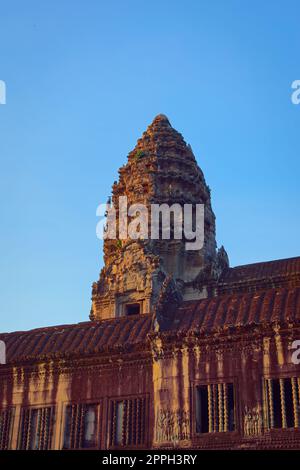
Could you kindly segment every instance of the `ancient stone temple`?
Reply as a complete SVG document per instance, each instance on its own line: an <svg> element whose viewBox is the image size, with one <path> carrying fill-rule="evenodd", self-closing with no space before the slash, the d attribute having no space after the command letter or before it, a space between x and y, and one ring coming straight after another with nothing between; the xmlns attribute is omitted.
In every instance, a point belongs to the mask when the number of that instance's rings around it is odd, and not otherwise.
<svg viewBox="0 0 300 470"><path fill-rule="evenodd" d="M6 363L0 366L0 449L230 449L300 449L300 257L231 267L224 247L217 249L215 238L215 216L212 209L210 192L191 148L171 125L166 116L160 114L153 121L128 157L127 163L119 170L119 179L114 183L108 204L106 234L112 217L116 219L116 237L106 237L104 244L104 266L97 281L93 284L90 322L0 334L6 348ZM149 211L152 206L165 204L174 208L167 235L164 227L158 227L158 236L153 238L142 233L136 239L123 231L124 199L129 207L137 209L142 203ZM186 205L204 207L203 220L204 241L195 249L186 249L190 239L186 232L182 238L176 236L175 209ZM134 220L134 212L126 210L129 222Z"/></svg>
<svg viewBox="0 0 300 470"><path fill-rule="evenodd" d="M143 204L150 210L150 204L167 204L171 207L176 204L183 208L185 204L203 204L205 208L204 247L198 251L185 249L185 240L172 237L137 241L130 239L106 239L104 246L105 266L101 272L100 279L93 287L93 302L91 314L91 320L123 316L130 311L148 314L156 308L159 297L168 285L172 285L173 297L189 300L207 297L207 282L202 284L201 278L216 279L224 267L228 265L228 259L223 247L217 254L215 236L215 217L211 207L210 192L201 170L198 166L190 146L186 145L181 135L172 128L166 116L160 114L153 121L128 157L128 163L119 170L120 177L113 187L112 203L117 209L117 220L119 220L119 198L127 196L128 205Z"/></svg>

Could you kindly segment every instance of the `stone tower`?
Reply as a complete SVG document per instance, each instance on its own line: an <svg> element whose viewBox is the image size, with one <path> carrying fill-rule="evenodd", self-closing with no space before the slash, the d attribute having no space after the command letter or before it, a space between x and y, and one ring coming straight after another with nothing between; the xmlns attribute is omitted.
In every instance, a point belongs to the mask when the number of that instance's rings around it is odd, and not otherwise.
<svg viewBox="0 0 300 470"><path fill-rule="evenodd" d="M110 204L116 209L117 235L119 231L119 197L127 196L128 207L133 204L143 204L150 210L151 204L178 204L182 207L186 204L204 204L204 246L198 250L186 250L185 239L174 239L171 223L171 239L152 239L149 230L149 238L131 239L108 239L104 240L104 266L100 274L99 281L93 284L92 297L91 320L97 320L128 315L153 313L162 326L172 313L172 308L183 300L202 298L213 294L212 286L222 271L228 264L227 255L223 247L217 252L215 237L215 217L211 205L210 191L203 174L197 163L190 146L186 144L182 136L171 125L167 117L161 114L157 116L138 141L136 147L128 154L128 163L119 169L119 181L113 184Z"/></svg>

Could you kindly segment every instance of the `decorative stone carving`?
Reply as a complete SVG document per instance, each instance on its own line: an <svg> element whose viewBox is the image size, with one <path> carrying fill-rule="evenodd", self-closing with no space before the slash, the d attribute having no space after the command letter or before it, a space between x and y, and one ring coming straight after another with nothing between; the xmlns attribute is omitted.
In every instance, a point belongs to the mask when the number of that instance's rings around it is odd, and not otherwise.
<svg viewBox="0 0 300 470"><path fill-rule="evenodd" d="M156 330L160 329L161 330L167 329L172 321L172 314L181 303L183 298L182 293L178 284L171 276L167 276L164 281L161 288L157 303L155 307L154 326Z"/></svg>
<svg viewBox="0 0 300 470"><path fill-rule="evenodd" d="M158 409L157 412L156 425L155 429L156 433L156 442L161 443L173 442L179 441L186 440L190 438L190 421L188 412L183 410L178 410L174 411L166 409Z"/></svg>
<svg viewBox="0 0 300 470"><path fill-rule="evenodd" d="M248 437L252 437L259 436L262 432L262 419L259 407L250 408L246 406L245 408L244 415L244 435Z"/></svg>
<svg viewBox="0 0 300 470"><path fill-rule="evenodd" d="M229 261L227 253L224 247L223 246L218 250L216 258L208 262L199 273L193 282L194 287L200 290L206 285L210 290L217 285L217 283L224 270L229 267Z"/></svg>

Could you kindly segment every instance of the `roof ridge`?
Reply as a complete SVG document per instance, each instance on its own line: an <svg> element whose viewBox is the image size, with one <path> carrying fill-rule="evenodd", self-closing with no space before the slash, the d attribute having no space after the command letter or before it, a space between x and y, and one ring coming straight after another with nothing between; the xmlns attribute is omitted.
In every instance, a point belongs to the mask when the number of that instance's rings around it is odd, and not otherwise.
<svg viewBox="0 0 300 470"><path fill-rule="evenodd" d="M127 321L137 320L140 318L144 318L150 316L150 314L146 314L140 315L125 316L113 318L109 318L101 320L80 322L71 324L62 324L35 328L27 330L17 330L9 332L0 332L0 336L16 334L20 335L25 334L31 334L41 332L49 332L55 330L79 328L82 326L92 327L90 326L99 326L108 323L115 323Z"/></svg>
<svg viewBox="0 0 300 470"><path fill-rule="evenodd" d="M295 256L297 257L281 258L273 260L257 262L253 263L244 264L231 267L227 268L231 270L233 269L245 267L250 266L260 265L267 264L272 264L278 262L288 261L295 260L299 260L300 262L300 256Z"/></svg>

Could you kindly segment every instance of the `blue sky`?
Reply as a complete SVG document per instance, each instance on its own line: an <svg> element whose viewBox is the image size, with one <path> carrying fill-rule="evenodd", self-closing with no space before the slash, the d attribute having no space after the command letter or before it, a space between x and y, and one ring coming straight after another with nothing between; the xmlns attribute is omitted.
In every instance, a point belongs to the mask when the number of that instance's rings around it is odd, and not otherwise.
<svg viewBox="0 0 300 470"><path fill-rule="evenodd" d="M212 201L217 220L217 240L227 248L232 266L299 255L299 203L300 107L291 103L291 82L300 78L299 61L300 30L298 1L142 1L11 0L0 4L0 77L7 85L7 105L0 105L0 188L1 194L0 269L0 331L9 331L88 320L90 306L91 285L98 277L102 262L102 247L95 234L97 204L106 200L120 167L141 134L157 113L164 113L191 145L212 191Z"/></svg>

